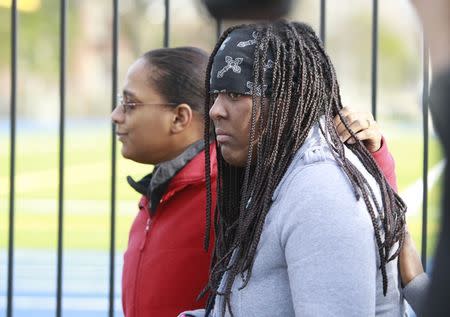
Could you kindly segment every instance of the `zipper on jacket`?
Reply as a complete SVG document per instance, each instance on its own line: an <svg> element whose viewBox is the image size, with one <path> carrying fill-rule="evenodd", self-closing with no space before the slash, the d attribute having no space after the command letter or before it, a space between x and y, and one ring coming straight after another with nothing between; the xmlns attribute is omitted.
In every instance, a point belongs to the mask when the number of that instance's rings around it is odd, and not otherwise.
<svg viewBox="0 0 450 317"><path fill-rule="evenodd" d="M145 228L144 235L143 239L139 248L140 251L139 256L138 263L135 280L134 301L134 316L138 316L138 310L137 312L138 302L138 298L140 294L137 293L139 280L140 280L141 266L141 262L143 254L143 251L145 247L148 236L148 232L150 231L151 225L151 221L150 216L147 220Z"/></svg>
<svg viewBox="0 0 450 317"><path fill-rule="evenodd" d="M140 247L140 251L142 252L146 244L147 239L149 230L150 230L151 225L151 221L149 217L147 220L147 221L145 229L144 239L143 239Z"/></svg>

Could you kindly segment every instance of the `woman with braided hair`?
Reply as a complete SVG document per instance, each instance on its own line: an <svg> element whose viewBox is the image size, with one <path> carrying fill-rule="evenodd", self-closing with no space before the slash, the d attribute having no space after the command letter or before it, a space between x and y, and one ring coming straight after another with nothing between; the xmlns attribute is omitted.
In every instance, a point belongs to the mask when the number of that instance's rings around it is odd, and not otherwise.
<svg viewBox="0 0 450 317"><path fill-rule="evenodd" d="M188 312L196 316L399 316L405 313L397 268L398 257L405 235L405 205L389 184L372 157L343 115L338 83L333 67L318 38L310 27L301 23L281 21L233 27L224 32L211 55L207 69L206 90L211 93L205 104L205 167L215 158L208 153L210 118L213 122L217 152L217 206L211 215L213 198L210 170L206 167L207 203L207 224L214 215L215 244L208 286L205 290L210 292L206 311ZM345 145L341 139L342 129L332 120L337 116L354 142ZM204 244L209 245L208 233Z"/></svg>

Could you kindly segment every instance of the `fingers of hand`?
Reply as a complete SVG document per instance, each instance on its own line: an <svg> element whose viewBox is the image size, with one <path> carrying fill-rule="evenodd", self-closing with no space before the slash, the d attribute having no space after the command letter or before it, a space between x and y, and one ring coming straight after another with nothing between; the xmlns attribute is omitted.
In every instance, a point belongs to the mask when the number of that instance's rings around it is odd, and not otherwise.
<svg viewBox="0 0 450 317"><path fill-rule="evenodd" d="M344 107L339 111L341 115L341 116L345 118L347 116L353 112L348 107ZM335 127L337 128L341 125L343 126L341 119L342 118L338 115L336 115L333 120Z"/></svg>
<svg viewBox="0 0 450 317"><path fill-rule="evenodd" d="M343 107L340 111L340 113L344 116L346 116L352 113L354 113L354 111L349 107Z"/></svg>
<svg viewBox="0 0 450 317"><path fill-rule="evenodd" d="M348 108L344 108L341 112L344 120L350 128L355 134L363 130L375 130L369 133L375 136L379 134L379 129L377 124L374 120L372 114L368 112L363 112L359 113L355 112L349 112ZM336 125L337 132L341 138L345 142L350 136L350 134L338 115L334 120Z"/></svg>
<svg viewBox="0 0 450 317"><path fill-rule="evenodd" d="M356 134L356 138L361 141L369 140L370 139L375 138L375 136L373 130L369 129L363 129L365 130L361 130L357 133ZM353 144L357 142L355 140L352 136L352 138L349 138L348 142L349 144Z"/></svg>
<svg viewBox="0 0 450 317"><path fill-rule="evenodd" d="M353 133L358 135L358 133L367 129L367 123L358 119L351 121L349 127ZM342 142L345 142L351 138L351 134L344 125L345 124L341 124L338 128L337 131L340 137Z"/></svg>

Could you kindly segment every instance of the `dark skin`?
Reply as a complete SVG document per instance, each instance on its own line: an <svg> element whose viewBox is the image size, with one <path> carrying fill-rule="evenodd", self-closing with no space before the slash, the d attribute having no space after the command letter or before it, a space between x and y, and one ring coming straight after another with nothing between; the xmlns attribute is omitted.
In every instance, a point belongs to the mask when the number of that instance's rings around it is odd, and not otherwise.
<svg viewBox="0 0 450 317"><path fill-rule="evenodd" d="M377 123L370 112L357 112L345 106L341 111L341 115L343 116L350 128L359 140L361 140L369 151L373 153L379 150L381 146L381 139L382 135ZM349 144L355 144L355 140L342 122L340 117L336 116L333 120L342 142L345 142Z"/></svg>
<svg viewBox="0 0 450 317"><path fill-rule="evenodd" d="M407 229L405 236L405 240L400 254L399 263L402 285L405 286L410 282L417 276L424 272L424 270L416 248L413 240L410 234Z"/></svg>

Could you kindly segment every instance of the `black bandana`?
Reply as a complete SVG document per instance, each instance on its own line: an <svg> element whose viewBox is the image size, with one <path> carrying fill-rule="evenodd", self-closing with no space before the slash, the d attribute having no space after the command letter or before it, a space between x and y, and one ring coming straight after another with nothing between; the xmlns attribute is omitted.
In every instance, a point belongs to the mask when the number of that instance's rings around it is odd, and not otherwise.
<svg viewBox="0 0 450 317"><path fill-rule="evenodd" d="M257 31L249 28L243 28L232 31L224 41L214 57L210 78L210 93L231 92L249 95L252 95L254 88L253 68L255 51L257 39ZM263 88L264 95L270 94L270 89L273 69L274 59L269 47L266 61L264 66L265 78L266 83ZM257 95L261 95L261 85L257 86L255 91Z"/></svg>

